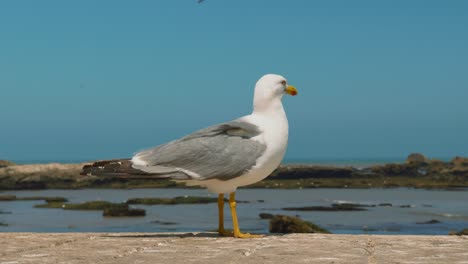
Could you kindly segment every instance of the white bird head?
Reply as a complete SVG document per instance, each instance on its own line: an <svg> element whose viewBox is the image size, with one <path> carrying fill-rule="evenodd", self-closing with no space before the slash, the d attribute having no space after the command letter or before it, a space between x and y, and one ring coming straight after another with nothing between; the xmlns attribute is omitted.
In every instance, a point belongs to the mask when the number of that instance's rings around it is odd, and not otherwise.
<svg viewBox="0 0 468 264"><path fill-rule="evenodd" d="M288 85L287 81L283 76L274 74L266 74L260 78L257 82L255 87L254 98L254 111L263 111L275 106L279 103L281 106L281 100L284 94L288 94L293 96L297 95L297 89L290 85Z"/></svg>

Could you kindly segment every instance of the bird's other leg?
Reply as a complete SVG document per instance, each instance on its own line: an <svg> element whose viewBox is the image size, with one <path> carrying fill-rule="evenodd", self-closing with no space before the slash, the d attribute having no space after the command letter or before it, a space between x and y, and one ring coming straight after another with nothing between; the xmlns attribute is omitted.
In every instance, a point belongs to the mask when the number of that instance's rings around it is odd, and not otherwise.
<svg viewBox="0 0 468 264"><path fill-rule="evenodd" d="M231 211L233 226L233 236L237 238L256 238L263 237L263 235L255 235L247 233L241 233L240 230L237 216L236 209L235 192L231 192L229 198L229 203Z"/></svg>
<svg viewBox="0 0 468 264"><path fill-rule="evenodd" d="M218 234L222 236L232 236L232 232L226 231L224 228L224 193L223 195L222 193L218 195L218 207L219 217Z"/></svg>

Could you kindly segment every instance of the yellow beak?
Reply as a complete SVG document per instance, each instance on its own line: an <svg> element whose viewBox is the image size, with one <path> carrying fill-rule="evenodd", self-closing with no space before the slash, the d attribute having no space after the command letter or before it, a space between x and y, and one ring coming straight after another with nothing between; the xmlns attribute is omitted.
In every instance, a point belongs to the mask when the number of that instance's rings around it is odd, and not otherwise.
<svg viewBox="0 0 468 264"><path fill-rule="evenodd" d="M288 85L286 89L285 90L286 93L293 96L297 95L298 91L297 93L297 89L294 86Z"/></svg>

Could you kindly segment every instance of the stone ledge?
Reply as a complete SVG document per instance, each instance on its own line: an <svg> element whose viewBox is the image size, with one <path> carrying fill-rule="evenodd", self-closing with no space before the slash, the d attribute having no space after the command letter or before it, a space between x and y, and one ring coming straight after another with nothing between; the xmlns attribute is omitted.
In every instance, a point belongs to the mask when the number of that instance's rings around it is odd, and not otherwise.
<svg viewBox="0 0 468 264"><path fill-rule="evenodd" d="M457 236L348 235L303 234L271 235L258 239L238 239L217 237L214 233L24 233L0 233L0 264L45 263L126 263L169 263L173 264L182 263L309 263L372 263L468 263L468 238Z"/></svg>

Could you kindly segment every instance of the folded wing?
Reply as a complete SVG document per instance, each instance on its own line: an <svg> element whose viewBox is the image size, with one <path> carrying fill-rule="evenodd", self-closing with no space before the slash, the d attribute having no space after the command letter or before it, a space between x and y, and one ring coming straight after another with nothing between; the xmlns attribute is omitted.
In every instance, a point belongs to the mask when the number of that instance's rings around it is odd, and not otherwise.
<svg viewBox="0 0 468 264"><path fill-rule="evenodd" d="M133 158L141 161L146 165L133 165L132 168L149 174L153 174L168 178L183 179L205 180L210 179L228 180L242 175L254 166L258 158L264 153L266 146L258 141L251 139L261 134L257 126L243 121L236 120L226 123L206 128L189 135L182 138L154 148L137 153Z"/></svg>

